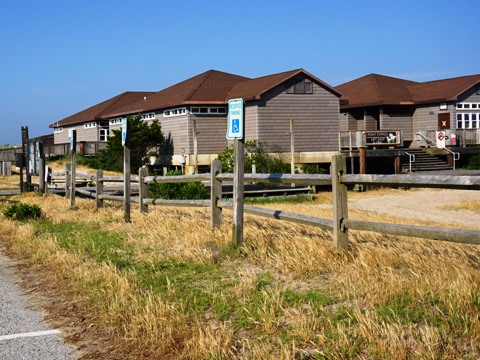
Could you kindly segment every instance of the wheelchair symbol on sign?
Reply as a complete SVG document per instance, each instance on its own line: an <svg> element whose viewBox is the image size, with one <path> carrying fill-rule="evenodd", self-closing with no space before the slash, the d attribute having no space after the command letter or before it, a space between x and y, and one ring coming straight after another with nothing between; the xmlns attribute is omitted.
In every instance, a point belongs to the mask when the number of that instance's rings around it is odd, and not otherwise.
<svg viewBox="0 0 480 360"><path fill-rule="evenodd" d="M232 133L238 133L240 132L239 123L239 119L232 119Z"/></svg>

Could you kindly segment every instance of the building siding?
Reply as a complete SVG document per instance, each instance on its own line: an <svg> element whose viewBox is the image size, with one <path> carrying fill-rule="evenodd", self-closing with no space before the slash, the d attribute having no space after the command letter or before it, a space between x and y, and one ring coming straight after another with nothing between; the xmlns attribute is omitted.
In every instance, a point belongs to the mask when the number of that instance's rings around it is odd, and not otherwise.
<svg viewBox="0 0 480 360"><path fill-rule="evenodd" d="M286 152L290 152L290 119L294 119L295 147L296 152L308 152L333 151L338 150L339 112L339 100L337 96L313 82L313 94L287 94L285 90L285 84L281 84L264 94L258 104L257 140L268 145L270 149Z"/></svg>
<svg viewBox="0 0 480 360"><path fill-rule="evenodd" d="M248 104L245 108L245 138L247 141L252 140L256 140L258 136L258 108L257 102L253 102Z"/></svg>
<svg viewBox="0 0 480 360"><path fill-rule="evenodd" d="M193 144L193 122L195 119L196 122L198 154L215 154L223 151L227 146L226 132L227 132L227 116L197 116L191 114L189 123L191 128L190 133L192 134L190 148L192 154L194 149Z"/></svg>
<svg viewBox="0 0 480 360"><path fill-rule="evenodd" d="M160 120L161 129L166 140L170 138L173 142L173 154L178 155L182 154L182 147L185 151L185 153L193 153L193 143L189 144L188 138L190 133L188 123L188 112L187 114L178 116L166 117L161 117ZM189 145L191 148L190 150Z"/></svg>
<svg viewBox="0 0 480 360"><path fill-rule="evenodd" d="M402 131L403 141L409 141L413 140L412 121L412 117L410 114L400 113L384 113L380 115L380 130L398 130Z"/></svg>

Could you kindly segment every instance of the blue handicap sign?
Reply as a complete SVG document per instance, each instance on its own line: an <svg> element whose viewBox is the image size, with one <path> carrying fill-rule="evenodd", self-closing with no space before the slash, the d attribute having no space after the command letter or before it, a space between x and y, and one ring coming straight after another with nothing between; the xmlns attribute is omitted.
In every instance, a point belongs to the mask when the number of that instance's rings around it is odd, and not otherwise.
<svg viewBox="0 0 480 360"><path fill-rule="evenodd" d="M235 133L239 133L240 129L240 120L238 119L232 119L232 132Z"/></svg>

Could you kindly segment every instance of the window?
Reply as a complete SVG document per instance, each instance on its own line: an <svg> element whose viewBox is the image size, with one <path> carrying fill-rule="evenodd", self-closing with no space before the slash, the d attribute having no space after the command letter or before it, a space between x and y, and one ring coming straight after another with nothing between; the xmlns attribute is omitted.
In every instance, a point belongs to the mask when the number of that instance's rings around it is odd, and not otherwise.
<svg viewBox="0 0 480 360"><path fill-rule="evenodd" d="M56 127L58 128L54 128L54 133L63 133L63 127Z"/></svg>
<svg viewBox="0 0 480 360"><path fill-rule="evenodd" d="M85 123L84 125L84 129L95 128L97 124L95 123L97 122L88 122L90 123Z"/></svg>
<svg viewBox="0 0 480 360"><path fill-rule="evenodd" d="M109 124L112 125L120 124L122 123L122 119L124 118L114 118L109 120Z"/></svg>
<svg viewBox="0 0 480 360"><path fill-rule="evenodd" d="M480 103L469 103L463 102L461 103L457 103L456 105L456 109L463 109L467 110L474 109L479 109L480 107Z"/></svg>
<svg viewBox="0 0 480 360"><path fill-rule="evenodd" d="M163 117L178 116L186 114L186 108L173 108L175 109L164 110L163 113Z"/></svg>
<svg viewBox="0 0 480 360"><path fill-rule="evenodd" d="M148 113L142 114L142 120L150 120L155 118L155 112L152 112Z"/></svg>
<svg viewBox="0 0 480 360"><path fill-rule="evenodd" d="M99 134L99 140L102 141L107 141L107 139L109 135L109 130L107 129L100 129Z"/></svg>
<svg viewBox="0 0 480 360"><path fill-rule="evenodd" d="M299 81L290 80L285 83L286 89L286 93L289 94L312 94L313 92L313 82L308 79L304 79Z"/></svg>
<svg viewBox="0 0 480 360"><path fill-rule="evenodd" d="M226 108L224 107L192 107L190 110L192 114L200 114L204 115L209 114L215 114L215 115L219 114L223 115L226 114Z"/></svg>
<svg viewBox="0 0 480 360"><path fill-rule="evenodd" d="M480 128L480 113L457 113L457 129L476 129Z"/></svg>

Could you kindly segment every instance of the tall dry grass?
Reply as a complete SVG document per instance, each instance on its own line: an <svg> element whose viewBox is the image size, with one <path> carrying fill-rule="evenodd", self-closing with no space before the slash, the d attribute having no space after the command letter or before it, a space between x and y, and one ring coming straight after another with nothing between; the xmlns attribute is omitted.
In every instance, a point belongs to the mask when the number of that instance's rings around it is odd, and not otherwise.
<svg viewBox="0 0 480 360"><path fill-rule="evenodd" d="M179 358L190 359L225 358L253 359L346 358L408 359L423 358L476 358L480 356L480 249L475 246L448 243L363 232L350 231L351 249L347 254L334 250L330 232L246 215L244 244L239 250L231 247L231 214L225 210L224 224L219 230L210 230L208 210L200 209L151 207L148 214L140 214L134 206L131 223L125 223L120 205L109 202L104 209L96 209L92 200L77 199L77 208L73 211L65 199L54 196L22 195L19 201L40 204L48 222L60 227L67 223L81 224L77 231L81 233L82 224L120 236L121 245L115 254L143 267L119 268L111 261L100 261L81 251L70 251L61 245L60 235L50 231L40 232L34 223L19 223L4 219L0 220L3 241L11 253L41 267L48 282L59 284L57 295L92 311L92 324L99 329L109 329L118 351L126 349L125 357ZM275 208L322 217L331 217L331 198L329 194L320 194L313 204L280 204ZM352 210L352 217L372 221L403 222L407 220ZM148 267L156 277L152 286L146 286L139 280L144 267ZM202 305L203 295L211 304ZM424 221L418 220L411 223L425 225ZM128 245L134 249L127 257Z"/></svg>

